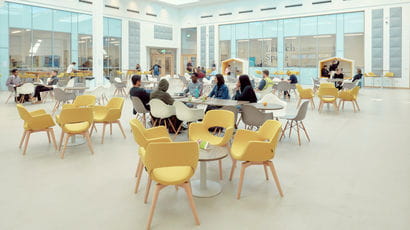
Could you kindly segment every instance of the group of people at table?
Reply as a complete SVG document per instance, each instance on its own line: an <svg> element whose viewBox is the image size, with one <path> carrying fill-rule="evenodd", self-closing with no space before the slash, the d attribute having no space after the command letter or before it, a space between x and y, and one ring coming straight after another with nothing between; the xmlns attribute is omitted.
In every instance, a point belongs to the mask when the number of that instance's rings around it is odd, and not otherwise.
<svg viewBox="0 0 410 230"><path fill-rule="evenodd" d="M339 81L335 81L335 87L339 89L340 91L343 87L343 81L344 77L343 68L339 68L340 61L336 58L329 66L329 68L326 64L322 67L321 72L321 77L323 78L336 79L342 79ZM362 72L360 68L358 68L357 71L356 75L352 78L352 82L355 82L361 79L363 75L362 76Z"/></svg>

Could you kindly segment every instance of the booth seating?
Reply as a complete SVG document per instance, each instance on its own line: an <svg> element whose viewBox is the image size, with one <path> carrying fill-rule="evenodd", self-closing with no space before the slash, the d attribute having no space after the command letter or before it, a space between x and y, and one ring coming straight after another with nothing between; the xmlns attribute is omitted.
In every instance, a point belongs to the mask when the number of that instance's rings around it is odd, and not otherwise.
<svg viewBox="0 0 410 230"><path fill-rule="evenodd" d="M272 160L275 155L275 151L281 131L281 122L273 120L267 120L260 128L257 132L246 130L238 130L233 139L231 150L231 154L233 161L233 163L229 179L232 180L237 161L242 161L240 176L237 193L237 199L240 199L244 176L246 168L252 165L263 165L265 172L266 181L268 178L267 167L269 167L271 171L280 195L283 197L283 192Z"/></svg>
<svg viewBox="0 0 410 230"><path fill-rule="evenodd" d="M46 113L45 110L38 110L30 112L26 109L23 105L17 104L17 109L21 119L24 121L24 130L22 138L20 142L19 148L21 148L24 141L23 155L25 155L30 137L32 133L42 132L46 132L48 137L49 143L52 141L55 148L57 151L57 147L53 128L55 125L54 121L51 116L51 115Z"/></svg>

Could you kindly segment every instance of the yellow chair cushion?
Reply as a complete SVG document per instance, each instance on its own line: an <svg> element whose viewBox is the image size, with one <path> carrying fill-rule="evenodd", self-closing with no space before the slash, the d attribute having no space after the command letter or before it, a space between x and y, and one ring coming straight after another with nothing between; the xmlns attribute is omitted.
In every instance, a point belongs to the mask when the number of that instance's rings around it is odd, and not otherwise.
<svg viewBox="0 0 410 230"><path fill-rule="evenodd" d="M214 145L220 145L223 139L223 137L220 137L213 135L206 130L206 131L199 133L192 133L190 137L190 139L195 141L198 140L206 140L209 144Z"/></svg>
<svg viewBox="0 0 410 230"><path fill-rule="evenodd" d="M191 167L189 166L174 166L170 167L167 167L157 168L153 170L151 176L154 181L156 181L161 184L166 185L174 185L181 184L188 180L193 174L194 173Z"/></svg>
<svg viewBox="0 0 410 230"><path fill-rule="evenodd" d="M331 103L335 101L337 99L335 98L321 98L322 101L326 103Z"/></svg>
<svg viewBox="0 0 410 230"><path fill-rule="evenodd" d="M102 112L94 112L94 117L93 115L94 122L104 122L104 119L106 115L106 113Z"/></svg>
<svg viewBox="0 0 410 230"><path fill-rule="evenodd" d="M85 121L86 122L82 122L69 124L64 125L64 131L68 133L82 133L86 131L90 126L89 122Z"/></svg>

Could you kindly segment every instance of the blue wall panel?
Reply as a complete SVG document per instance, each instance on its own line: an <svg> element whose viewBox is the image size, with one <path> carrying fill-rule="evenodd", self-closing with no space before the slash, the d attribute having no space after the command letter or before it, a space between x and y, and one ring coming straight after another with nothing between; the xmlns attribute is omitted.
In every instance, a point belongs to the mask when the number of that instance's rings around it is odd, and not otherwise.
<svg viewBox="0 0 410 230"><path fill-rule="evenodd" d="M278 31L278 22L276 21L264 21L263 24L263 37L266 38L277 37Z"/></svg>
<svg viewBox="0 0 410 230"><path fill-rule="evenodd" d="M219 40L231 40L232 29L232 25L221 25L219 28Z"/></svg>
<svg viewBox="0 0 410 230"><path fill-rule="evenodd" d="M116 19L110 18L108 22L109 24L109 35L112 37L122 37L122 20L118 19Z"/></svg>
<svg viewBox="0 0 410 230"><path fill-rule="evenodd" d="M343 25L344 23L344 19L343 14L339 14L338 16L337 14L337 24L336 43L336 56L339 57L344 57L344 29Z"/></svg>
<svg viewBox="0 0 410 230"><path fill-rule="evenodd" d="M284 23L283 20L278 20L278 25L277 42L278 40L277 49L277 59L278 69L282 69L284 66L284 34L283 27Z"/></svg>
<svg viewBox="0 0 410 230"><path fill-rule="evenodd" d="M300 19L300 35L303 36L312 35L316 35L318 31L318 25L317 21L318 21L317 17L305 17Z"/></svg>
<svg viewBox="0 0 410 230"><path fill-rule="evenodd" d="M285 37L290 36L298 36L300 33L300 18L294 18L290 19L285 19L283 20L284 26L283 24L284 30L284 35Z"/></svg>
<svg viewBox="0 0 410 230"><path fill-rule="evenodd" d="M35 30L40 30L51 31L52 29L53 17L53 13L51 9L45 8L36 7L32 7L32 28Z"/></svg>
<svg viewBox="0 0 410 230"><path fill-rule="evenodd" d="M262 38L263 36L263 23L261 22L251 22L253 23L249 23L249 38Z"/></svg>
<svg viewBox="0 0 410 230"><path fill-rule="evenodd" d="M91 15L83 14L78 14L78 33L81 34L86 34L91 35L92 33L92 17ZM74 21L73 22L74 24Z"/></svg>
<svg viewBox="0 0 410 230"><path fill-rule="evenodd" d="M32 10L30 6L12 3L9 3L9 23L10 27L27 28L31 28L32 26L32 13L31 15Z"/></svg>
<svg viewBox="0 0 410 230"><path fill-rule="evenodd" d="M357 33L364 32L364 13L362 12L356 12L354 13L349 13L343 14L344 18L344 33Z"/></svg>
<svg viewBox="0 0 410 230"><path fill-rule="evenodd" d="M71 32L72 14L71 12L56 10L54 10L53 15L53 30L56 31L61 32L65 32L69 33ZM77 23L77 20L75 20L75 23ZM77 16L78 15L74 13L74 15L75 15Z"/></svg>
<svg viewBox="0 0 410 230"><path fill-rule="evenodd" d="M325 15L323 16L319 16L317 17L318 23L318 34L336 34L337 23L336 19L336 15Z"/></svg>
<svg viewBox="0 0 410 230"><path fill-rule="evenodd" d="M2 7L0 7L0 48L8 48L9 44L9 36L8 17L8 5L6 4Z"/></svg>
<svg viewBox="0 0 410 230"><path fill-rule="evenodd" d="M244 39L248 39L249 37L249 23L243 23L239 24L236 24L235 27L235 40Z"/></svg>

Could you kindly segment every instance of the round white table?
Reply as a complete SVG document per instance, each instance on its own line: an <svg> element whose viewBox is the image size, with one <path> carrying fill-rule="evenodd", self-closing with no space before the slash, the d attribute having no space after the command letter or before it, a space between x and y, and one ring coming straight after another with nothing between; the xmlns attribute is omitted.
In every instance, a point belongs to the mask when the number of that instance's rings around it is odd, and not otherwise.
<svg viewBox="0 0 410 230"><path fill-rule="evenodd" d="M227 147L213 146L208 146L207 150L200 149L199 157L200 169L200 180L193 180L191 183L193 195L196 197L204 198L211 197L218 195L222 190L220 183L213 181L207 179L207 161L215 161L220 160L228 156L229 151Z"/></svg>

